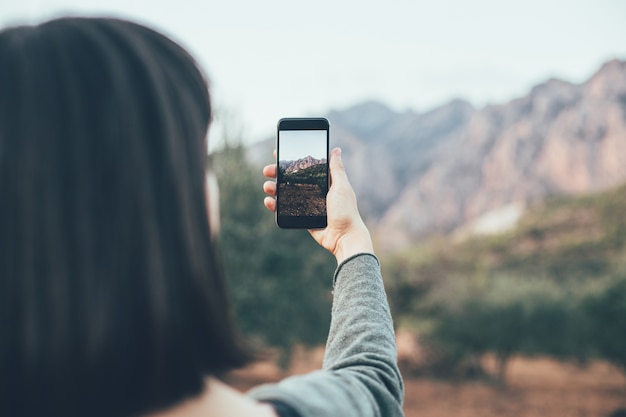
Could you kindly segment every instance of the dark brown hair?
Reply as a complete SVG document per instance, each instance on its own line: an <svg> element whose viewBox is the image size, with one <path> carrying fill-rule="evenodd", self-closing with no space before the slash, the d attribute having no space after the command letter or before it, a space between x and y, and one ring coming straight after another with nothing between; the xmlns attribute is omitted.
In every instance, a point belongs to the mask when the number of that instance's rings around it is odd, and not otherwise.
<svg viewBox="0 0 626 417"><path fill-rule="evenodd" d="M168 406L201 392L206 375L216 375L243 364L248 359L235 338L220 263L210 235L205 195L206 133L212 116L207 84L192 57L178 44L151 29L127 21L104 18L60 18L35 26L14 27L0 32L0 416L129 416Z"/></svg>

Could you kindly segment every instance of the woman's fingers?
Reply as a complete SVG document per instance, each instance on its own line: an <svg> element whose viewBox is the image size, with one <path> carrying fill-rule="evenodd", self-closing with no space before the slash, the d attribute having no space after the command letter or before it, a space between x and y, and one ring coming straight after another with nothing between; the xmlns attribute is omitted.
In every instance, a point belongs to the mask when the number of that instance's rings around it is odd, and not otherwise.
<svg viewBox="0 0 626 417"><path fill-rule="evenodd" d="M275 196L276 194L276 183L273 181L265 181L263 185L263 191L267 194L271 196Z"/></svg>
<svg viewBox="0 0 626 417"><path fill-rule="evenodd" d="M263 169L263 175L269 178L276 178L276 164L269 164L271 165L266 165Z"/></svg>
<svg viewBox="0 0 626 417"><path fill-rule="evenodd" d="M276 210L276 200L273 198L268 196L264 198L264 204L267 209L273 212L277 211Z"/></svg>
<svg viewBox="0 0 626 417"><path fill-rule="evenodd" d="M276 202L275 198L276 192L276 183L273 181L265 181L263 185L263 191L269 195L264 198L264 204L269 211L275 212L276 208Z"/></svg>
<svg viewBox="0 0 626 417"><path fill-rule="evenodd" d="M272 212L276 212L276 201L274 197L276 196L276 183L273 181L265 181L263 185L263 191L269 195L264 198L264 204L266 208ZM272 179L276 179L277 175L277 164L275 163L264 166L263 171L262 170L264 176ZM274 149L273 154L276 159L276 149Z"/></svg>

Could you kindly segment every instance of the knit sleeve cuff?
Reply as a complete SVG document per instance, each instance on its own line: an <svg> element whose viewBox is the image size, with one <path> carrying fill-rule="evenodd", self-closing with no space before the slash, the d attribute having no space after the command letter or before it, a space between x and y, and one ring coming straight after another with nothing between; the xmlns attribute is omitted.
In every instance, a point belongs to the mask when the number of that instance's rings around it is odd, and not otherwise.
<svg viewBox="0 0 626 417"><path fill-rule="evenodd" d="M380 267L380 263L377 257L373 253L365 252L361 252L363 253L358 253L347 258L340 263L336 269L333 278L333 288L334 288L337 278L344 266L351 262L355 261L360 258L369 257L373 258L376 264Z"/></svg>

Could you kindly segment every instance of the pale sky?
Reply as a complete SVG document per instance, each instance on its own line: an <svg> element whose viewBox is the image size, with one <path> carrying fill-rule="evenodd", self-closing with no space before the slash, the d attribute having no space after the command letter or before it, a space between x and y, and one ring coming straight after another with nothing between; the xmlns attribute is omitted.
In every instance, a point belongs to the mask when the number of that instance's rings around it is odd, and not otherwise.
<svg viewBox="0 0 626 417"><path fill-rule="evenodd" d="M188 48L197 58L211 79L214 104L220 111L217 123L229 123L230 132L243 130L244 140L251 141L274 135L278 118L294 116L322 116L332 109L343 109L364 100L378 99L398 111L409 109L424 111L454 98L464 98L479 107L489 103L500 103L525 94L531 86L550 77L556 77L575 82L585 81L604 61L614 58L626 59L626 0L441 0L437 1L403 0L370 1L366 0L262 0L0 0L0 24L34 22L64 14L112 15L142 22L165 32ZM220 134L219 127L211 136Z"/></svg>
<svg viewBox="0 0 626 417"><path fill-rule="evenodd" d="M285 130L279 132L280 147L279 156L280 160L291 161L301 159L307 156L311 156L317 159L327 158L327 130L305 130L301 131Z"/></svg>

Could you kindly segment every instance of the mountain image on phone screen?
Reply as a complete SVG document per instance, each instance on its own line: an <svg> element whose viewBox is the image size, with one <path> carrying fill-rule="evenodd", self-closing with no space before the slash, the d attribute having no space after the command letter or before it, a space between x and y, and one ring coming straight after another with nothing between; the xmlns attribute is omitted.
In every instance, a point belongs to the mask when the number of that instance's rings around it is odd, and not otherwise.
<svg viewBox="0 0 626 417"><path fill-rule="evenodd" d="M278 195L280 200L278 210L280 216L326 216L326 195L328 190L327 134L326 130L310 130L308 131L281 131L278 169L279 169Z"/></svg>

